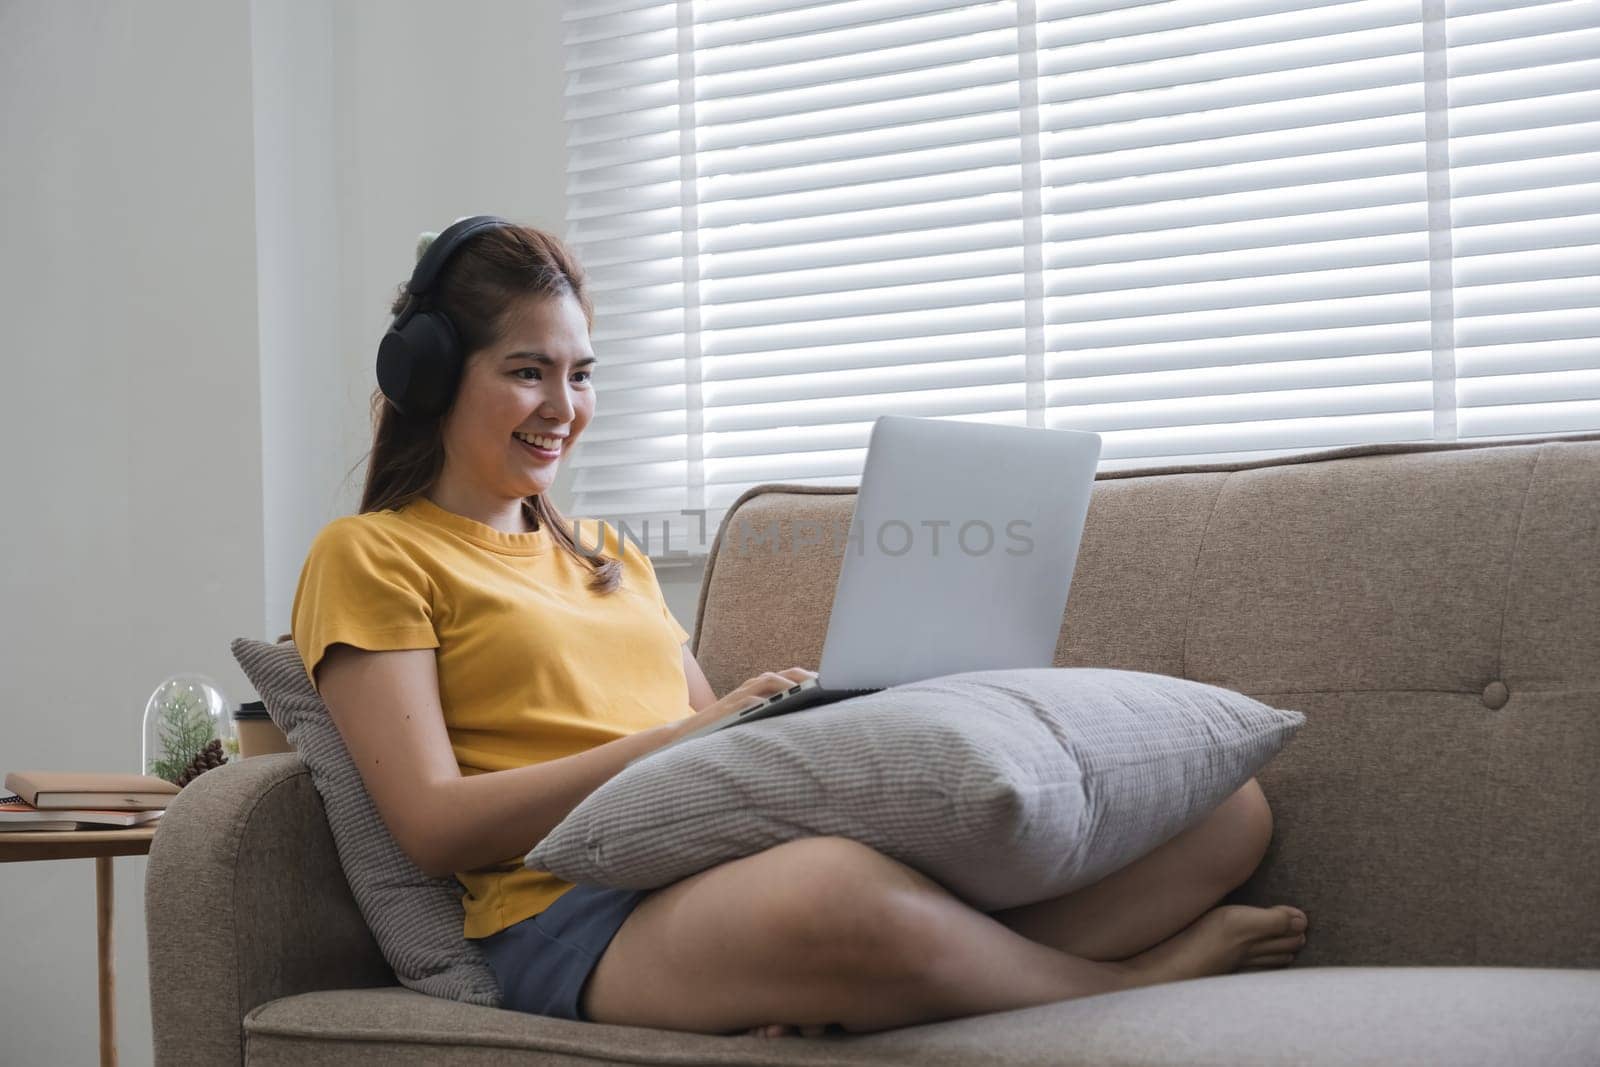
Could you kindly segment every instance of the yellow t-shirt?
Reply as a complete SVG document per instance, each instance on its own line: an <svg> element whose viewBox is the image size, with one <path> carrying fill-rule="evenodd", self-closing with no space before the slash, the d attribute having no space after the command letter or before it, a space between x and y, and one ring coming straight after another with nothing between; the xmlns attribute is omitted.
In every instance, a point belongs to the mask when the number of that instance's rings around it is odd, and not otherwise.
<svg viewBox="0 0 1600 1067"><path fill-rule="evenodd" d="M371 651L434 648L444 720L462 775L486 773L557 759L690 714L681 645L690 637L665 604L649 558L608 523L575 519L575 538L590 551L603 535L605 555L623 560L622 586L605 595L586 588L592 572L553 542L548 530L510 534L446 510L421 496L400 508L340 517L318 532L302 570L292 610L291 634L312 679L327 648L338 641ZM494 865L454 875L464 888L465 937L483 938L544 910L573 884L523 866L520 853Z"/></svg>

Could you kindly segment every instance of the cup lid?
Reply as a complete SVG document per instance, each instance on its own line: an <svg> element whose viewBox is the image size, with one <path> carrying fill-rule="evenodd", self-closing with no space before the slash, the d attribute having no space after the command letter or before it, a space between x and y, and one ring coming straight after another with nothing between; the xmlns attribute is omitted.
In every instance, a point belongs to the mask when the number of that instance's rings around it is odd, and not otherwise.
<svg viewBox="0 0 1600 1067"><path fill-rule="evenodd" d="M264 702L258 700L244 703L233 710L232 717L236 720L269 719Z"/></svg>

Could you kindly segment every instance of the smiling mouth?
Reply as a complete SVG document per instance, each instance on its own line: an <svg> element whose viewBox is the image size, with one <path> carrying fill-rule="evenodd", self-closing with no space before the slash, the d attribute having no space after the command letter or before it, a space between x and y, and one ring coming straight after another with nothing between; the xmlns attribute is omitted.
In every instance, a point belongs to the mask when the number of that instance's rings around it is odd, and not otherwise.
<svg viewBox="0 0 1600 1067"><path fill-rule="evenodd" d="M554 459L560 457L565 444L564 440L558 439L557 447L553 449L542 448L513 433L513 439L525 450L542 459Z"/></svg>

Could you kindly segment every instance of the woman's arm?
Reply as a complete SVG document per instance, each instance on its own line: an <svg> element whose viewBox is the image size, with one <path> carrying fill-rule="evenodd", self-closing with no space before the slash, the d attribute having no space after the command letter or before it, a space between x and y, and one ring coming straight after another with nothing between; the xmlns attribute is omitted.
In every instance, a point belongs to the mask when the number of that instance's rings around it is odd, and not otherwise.
<svg viewBox="0 0 1600 1067"><path fill-rule="evenodd" d="M316 684L378 810L399 845L424 872L435 878L484 867L530 850L579 803L636 758L670 742L677 736L673 724L648 729L567 757L515 769L461 776L447 733L439 695L435 653L432 649L373 652L335 643L317 665ZM695 676L703 687L706 681L695 665Z"/></svg>
<svg viewBox="0 0 1600 1067"><path fill-rule="evenodd" d="M682 647L684 672L687 680L690 705L696 712L716 702L717 698L700 667L689 649L689 645L685 643Z"/></svg>

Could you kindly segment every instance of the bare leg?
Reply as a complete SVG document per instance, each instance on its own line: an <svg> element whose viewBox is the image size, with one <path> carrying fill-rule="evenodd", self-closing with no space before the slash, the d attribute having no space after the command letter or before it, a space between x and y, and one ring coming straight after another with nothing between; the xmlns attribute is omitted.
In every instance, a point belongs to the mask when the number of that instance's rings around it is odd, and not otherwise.
<svg viewBox="0 0 1600 1067"><path fill-rule="evenodd" d="M1264 939L1281 935L1288 916L1277 909L1238 908L1238 919L1203 943L1124 963L1090 961L1037 944L964 904L918 872L855 842L839 838L806 838L702 872L646 897L618 932L583 991L582 1009L594 1021L714 1033L745 1031L778 1018L796 1026L836 1024L857 1033L1039 1004L1170 980L1188 970L1234 965Z"/></svg>
<svg viewBox="0 0 1600 1067"><path fill-rule="evenodd" d="M1193 923L1254 872L1269 847L1272 830L1271 811L1254 777L1199 822L1132 863L1089 886L1056 898L992 913L996 919L1023 936L1066 952L1100 961L1127 959L1157 944Z"/></svg>
<svg viewBox="0 0 1600 1067"><path fill-rule="evenodd" d="M1128 967L1077 959L1030 941L960 902L917 872L853 840L824 837L797 840L702 872L646 896L619 930L582 991L581 1011L594 1021L714 1033L746 1030L773 1020L816 1025L835 1022L850 1030L867 1031L1123 988L1132 980Z"/></svg>
<svg viewBox="0 0 1600 1067"><path fill-rule="evenodd" d="M914 977L918 1013L902 1020L863 1026L836 1016L844 1030L859 1031L1001 1011L1230 971L1292 952L1302 914L1292 906L1217 908L1174 936L1123 962L1092 961L1027 940L984 913L973 909L915 870L900 868L919 887L914 906L925 910L922 921L907 926L933 942L931 955ZM794 1026L822 1021L795 1016Z"/></svg>
<svg viewBox="0 0 1600 1067"><path fill-rule="evenodd" d="M1066 953L1098 962L1131 960L1195 926L1194 936L1185 941L1186 951L1225 957L1225 944L1237 935L1238 912L1230 919L1208 918L1204 927L1196 920L1222 910L1214 905L1255 871L1271 841L1271 811L1254 777L1197 824L1127 866L1088 887L1045 901L992 913L992 917L1023 937ZM1290 908L1294 928L1273 937L1257 957L1241 961L1237 966L1278 966L1292 961L1293 954L1304 942L1304 912ZM1142 956L1140 963L1173 972L1206 968L1202 961L1174 962L1169 944L1162 952ZM747 1031L757 1036L817 1036L824 1028L773 1023ZM1249 909L1247 925L1263 920L1259 909Z"/></svg>

